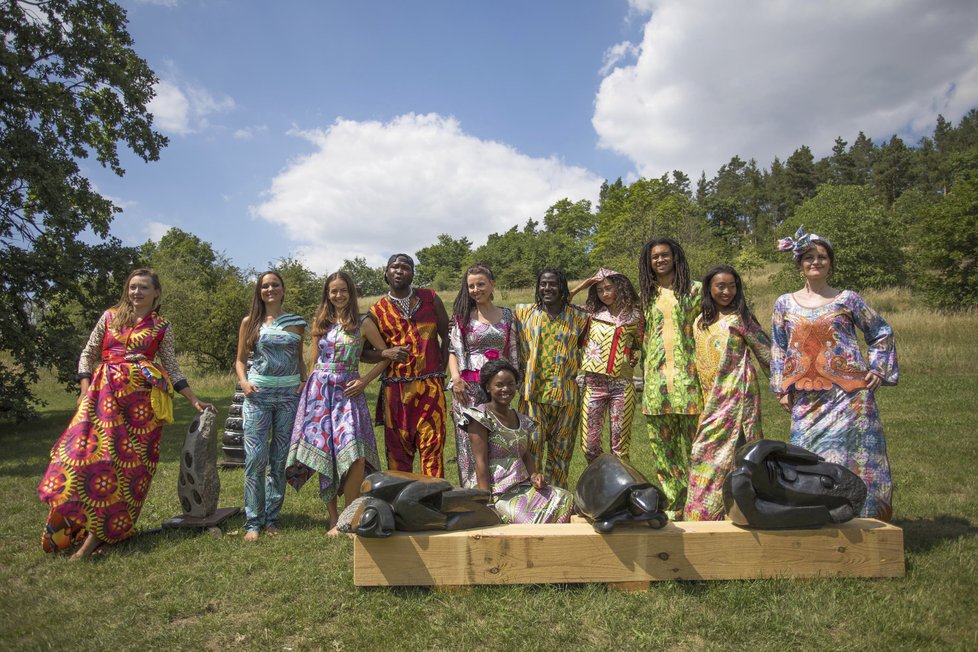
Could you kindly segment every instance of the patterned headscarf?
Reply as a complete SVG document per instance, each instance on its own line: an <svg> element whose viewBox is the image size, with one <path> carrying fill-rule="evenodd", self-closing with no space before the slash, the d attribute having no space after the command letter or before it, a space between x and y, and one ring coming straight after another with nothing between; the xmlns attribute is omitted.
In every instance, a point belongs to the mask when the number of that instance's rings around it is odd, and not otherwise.
<svg viewBox="0 0 978 652"><path fill-rule="evenodd" d="M796 260L800 258L804 252L810 248L817 242L823 242L831 244L828 239L814 233L805 233L803 227L800 225L793 238L789 237L784 238L778 241L777 246L778 251L785 252L790 250Z"/></svg>
<svg viewBox="0 0 978 652"><path fill-rule="evenodd" d="M605 268L601 268L596 272L595 277L599 280L603 280L609 277L613 276L620 275L620 273L616 271L609 269Z"/></svg>

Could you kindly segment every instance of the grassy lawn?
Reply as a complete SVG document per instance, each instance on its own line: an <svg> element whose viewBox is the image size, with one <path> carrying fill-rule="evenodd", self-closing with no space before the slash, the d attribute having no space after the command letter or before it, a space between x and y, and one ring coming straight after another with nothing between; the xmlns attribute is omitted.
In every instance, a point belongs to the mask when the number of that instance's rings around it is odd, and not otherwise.
<svg viewBox="0 0 978 652"><path fill-rule="evenodd" d="M224 648L244 644L256 649L481 649L816 648L978 648L978 366L975 359L978 315L939 316L917 307L905 292L867 293L865 297L885 314L897 333L901 384L878 393L895 481L895 523L905 529L907 577L881 580L842 579L656 583L648 592L620 593L599 585L542 585L476 588L451 594L419 588L357 590L352 584L352 541L325 538L326 513L312 481L299 495L289 489L282 515L283 535L245 545L241 517L228 522L222 539L190 531L155 531L162 521L181 512L176 493L177 459L192 413L185 400L176 399L177 424L166 429L158 472L139 521L144 533L118 546L111 554L89 563L75 564L41 553L39 540L46 509L35 494L52 443L69 421L75 399L52 384L40 388L50 403L38 421L27 424L0 423L0 491L3 501L0 528L0 649ZM196 393L220 406L222 423L231 397L232 377L190 375ZM786 438L789 424L771 396L765 393L764 424L767 437ZM222 470L222 505L242 505L241 470ZM632 461L645 472L651 468L643 421L639 415L633 431ZM774 299L764 283L754 283L754 306L764 322ZM446 449L447 477L456 477L452 436ZM506 292L499 303L507 305L528 299L529 293ZM570 478L576 479L584 466L583 456L576 450Z"/></svg>

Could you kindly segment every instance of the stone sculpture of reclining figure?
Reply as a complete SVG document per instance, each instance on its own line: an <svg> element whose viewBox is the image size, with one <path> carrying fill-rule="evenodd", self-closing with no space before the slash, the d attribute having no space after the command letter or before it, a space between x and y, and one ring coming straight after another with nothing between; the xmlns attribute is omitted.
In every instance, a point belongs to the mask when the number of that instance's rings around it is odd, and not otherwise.
<svg viewBox="0 0 978 652"><path fill-rule="evenodd" d="M400 471L376 472L366 477L361 487L363 498L352 517L351 530L358 535L368 537L388 537L396 530L405 531L446 530L453 531L501 524L498 515L488 505L491 492L479 489L458 489L446 480Z"/></svg>
<svg viewBox="0 0 978 652"><path fill-rule="evenodd" d="M662 509L665 504L665 498L660 488L648 481L640 472L610 453L604 453L589 464L582 474L577 484L575 503L579 511L589 520L596 531L602 533L610 533L618 522L647 522L651 528L662 528L668 520Z"/></svg>
<svg viewBox="0 0 978 652"><path fill-rule="evenodd" d="M762 529L813 528L829 523L840 523L850 520L860 512L868 491L863 480L843 466L829 462L804 448L774 440L760 440L741 447L737 450L735 470L728 475L723 486L723 499L728 518L737 525Z"/></svg>

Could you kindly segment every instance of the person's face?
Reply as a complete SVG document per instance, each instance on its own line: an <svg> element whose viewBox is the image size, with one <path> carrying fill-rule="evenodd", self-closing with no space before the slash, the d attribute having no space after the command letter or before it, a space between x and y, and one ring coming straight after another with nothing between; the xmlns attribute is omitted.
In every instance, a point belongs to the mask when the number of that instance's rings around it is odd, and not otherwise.
<svg viewBox="0 0 978 652"><path fill-rule="evenodd" d="M551 272L546 272L540 278L538 288L541 298L546 306L553 306L559 304L560 300L560 290L559 281L557 275Z"/></svg>
<svg viewBox="0 0 978 652"><path fill-rule="evenodd" d="M728 273L718 273L712 277L709 288L712 299L717 306L722 309L729 307L736 298L737 293L736 282L734 276Z"/></svg>
<svg viewBox="0 0 978 652"><path fill-rule="evenodd" d="M484 304L490 301L494 288L494 284L485 274L470 274L467 278L467 282L468 296L478 304Z"/></svg>
<svg viewBox="0 0 978 652"><path fill-rule="evenodd" d="M491 379L487 385L488 393L493 402L499 405L509 405L516 393L517 387L515 376L509 370L502 370Z"/></svg>
<svg viewBox="0 0 978 652"><path fill-rule="evenodd" d="M649 254L649 260L650 268L657 277L668 275L674 271L674 259L671 247L665 243L653 246Z"/></svg>
<svg viewBox="0 0 978 652"><path fill-rule="evenodd" d="M617 288L613 282L610 279L606 278L600 281L596 287L597 295L600 301L607 307L612 308L617 305L619 300Z"/></svg>
<svg viewBox="0 0 978 652"><path fill-rule="evenodd" d="M803 277L808 280L826 280L831 272L831 262L827 251L823 245L815 245L803 253L799 262Z"/></svg>
<svg viewBox="0 0 978 652"><path fill-rule="evenodd" d="M405 289L410 286L413 280L414 272L413 268L409 262L403 258L397 258L387 267L387 275L390 286L394 289L398 290Z"/></svg>
<svg viewBox="0 0 978 652"><path fill-rule="evenodd" d="M274 274L264 274L260 282L260 295L263 302L267 304L276 303L280 303L284 296L284 287L280 279Z"/></svg>
<svg viewBox="0 0 978 652"><path fill-rule="evenodd" d="M328 299L333 306L338 310L342 310L349 304L350 296L349 289L346 282L341 278L336 278L328 283Z"/></svg>
<svg viewBox="0 0 978 652"><path fill-rule="evenodd" d="M155 288L151 277L147 276L134 276L129 280L128 293L128 298L136 310L140 309L151 308L155 303L160 294L159 290Z"/></svg>

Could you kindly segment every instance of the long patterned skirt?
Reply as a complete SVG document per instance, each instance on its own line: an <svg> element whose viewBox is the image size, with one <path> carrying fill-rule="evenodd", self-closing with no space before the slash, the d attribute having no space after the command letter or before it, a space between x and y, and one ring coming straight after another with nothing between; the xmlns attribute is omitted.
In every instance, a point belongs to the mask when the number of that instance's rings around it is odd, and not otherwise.
<svg viewBox="0 0 978 652"><path fill-rule="evenodd" d="M860 516L889 521L892 515L892 482L884 435L875 398L869 390L860 390L849 393L834 385L831 390L815 391L797 391L791 414L792 420L790 442L817 454L827 461L844 466L863 479L867 486L868 493Z"/></svg>
<svg viewBox="0 0 978 652"><path fill-rule="evenodd" d="M162 430L153 413L149 388L134 364L104 364L96 370L87 392L68 427L52 448L51 461L38 490L41 499L51 507L42 538L42 547L47 553L64 550L80 542L92 531L103 542L117 543L133 535L138 517L149 490L159 459L159 446Z"/></svg>
<svg viewBox="0 0 978 652"><path fill-rule="evenodd" d="M379 456L366 398L363 394L347 399L343 389L352 380L360 376L357 372L337 373L317 370L310 375L299 403L288 454L286 473L286 481L298 491L314 473L319 473L320 495L325 503L335 498L350 467L359 459L364 459L366 474L380 469Z"/></svg>

